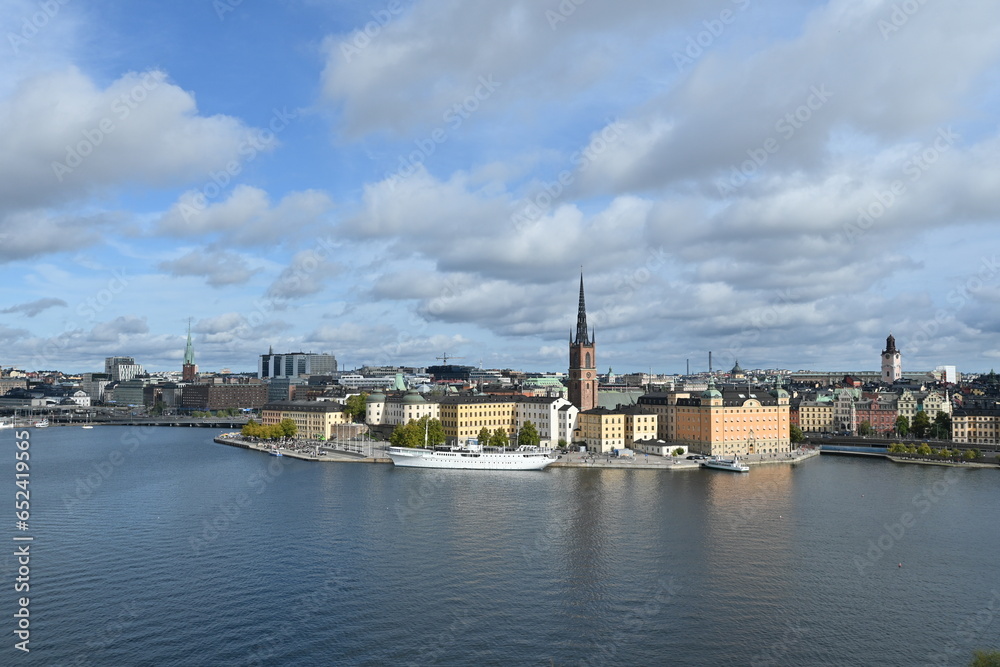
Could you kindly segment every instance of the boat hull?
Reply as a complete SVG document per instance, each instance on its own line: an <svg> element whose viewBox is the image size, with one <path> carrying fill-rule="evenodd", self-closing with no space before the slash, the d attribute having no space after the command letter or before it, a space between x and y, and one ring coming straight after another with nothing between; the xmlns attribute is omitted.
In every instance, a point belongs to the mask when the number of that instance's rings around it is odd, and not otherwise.
<svg viewBox="0 0 1000 667"><path fill-rule="evenodd" d="M727 471L734 472L749 472L749 467L741 464L737 461L719 460L709 460L700 462L702 467Z"/></svg>
<svg viewBox="0 0 1000 667"><path fill-rule="evenodd" d="M516 451L500 452L440 451L390 447L388 453L395 466L403 467L498 470L542 470L555 461L545 453Z"/></svg>

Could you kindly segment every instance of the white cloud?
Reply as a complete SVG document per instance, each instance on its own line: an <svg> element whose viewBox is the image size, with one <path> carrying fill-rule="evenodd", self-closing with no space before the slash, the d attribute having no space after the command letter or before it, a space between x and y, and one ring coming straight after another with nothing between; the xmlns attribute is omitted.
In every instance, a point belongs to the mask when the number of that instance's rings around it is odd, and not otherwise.
<svg viewBox="0 0 1000 667"><path fill-rule="evenodd" d="M160 234L175 236L201 236L220 237L225 244L248 246L295 240L299 234L320 224L332 208L332 202L326 193L315 191L292 192L273 205L265 191L256 187L241 184L234 187L226 198L217 202L206 202L198 190L187 191L157 222L156 229Z"/></svg>

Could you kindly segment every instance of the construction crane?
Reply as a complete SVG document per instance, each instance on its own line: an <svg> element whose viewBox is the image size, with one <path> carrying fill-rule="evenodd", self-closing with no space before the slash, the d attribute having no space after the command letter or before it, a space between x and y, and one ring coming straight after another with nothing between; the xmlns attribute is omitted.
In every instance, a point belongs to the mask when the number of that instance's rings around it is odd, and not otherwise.
<svg viewBox="0 0 1000 667"><path fill-rule="evenodd" d="M464 359L464 357L456 357L450 356L445 352L442 356L434 357L437 359L443 361L443 365L447 365L449 359Z"/></svg>

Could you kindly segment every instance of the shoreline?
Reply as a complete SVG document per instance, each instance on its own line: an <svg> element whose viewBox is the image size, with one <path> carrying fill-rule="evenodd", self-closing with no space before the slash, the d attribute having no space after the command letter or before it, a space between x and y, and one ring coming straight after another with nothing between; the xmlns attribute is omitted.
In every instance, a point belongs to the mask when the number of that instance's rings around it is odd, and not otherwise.
<svg viewBox="0 0 1000 667"><path fill-rule="evenodd" d="M647 460L640 460L639 456L623 459L584 456L578 453L571 453L562 456L546 468L576 468L631 469L681 471L702 469L698 461L682 459L675 460L652 457ZM392 460L386 457L372 456L342 452L326 452L319 455L283 446L278 446L282 456L306 461L391 464ZM272 448L271 444L247 441L232 434L223 434L213 438L214 443L270 454ZM780 458L756 460L740 459L750 466L781 464L793 465L818 456L820 450L808 450L789 458Z"/></svg>

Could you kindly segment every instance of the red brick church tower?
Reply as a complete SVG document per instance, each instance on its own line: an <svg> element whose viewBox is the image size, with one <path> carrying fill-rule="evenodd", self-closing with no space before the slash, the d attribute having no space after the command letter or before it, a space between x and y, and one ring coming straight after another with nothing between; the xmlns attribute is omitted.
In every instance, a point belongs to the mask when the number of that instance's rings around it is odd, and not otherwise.
<svg viewBox="0 0 1000 667"><path fill-rule="evenodd" d="M593 333L589 331L587 324L584 292L583 277L581 272L577 327L575 340L571 330L569 348L569 371L568 394L569 401L581 411L590 410L597 406L597 393L598 387L596 367L595 340Z"/></svg>

